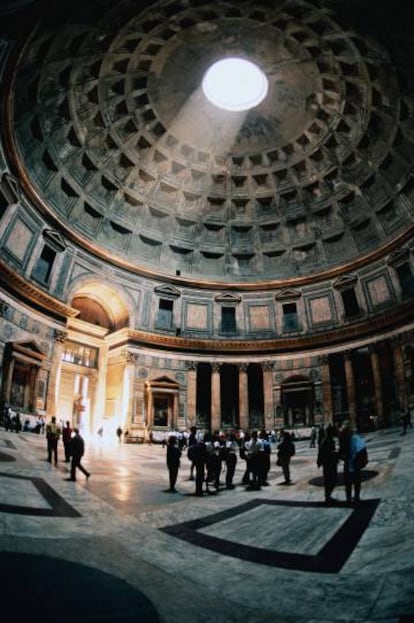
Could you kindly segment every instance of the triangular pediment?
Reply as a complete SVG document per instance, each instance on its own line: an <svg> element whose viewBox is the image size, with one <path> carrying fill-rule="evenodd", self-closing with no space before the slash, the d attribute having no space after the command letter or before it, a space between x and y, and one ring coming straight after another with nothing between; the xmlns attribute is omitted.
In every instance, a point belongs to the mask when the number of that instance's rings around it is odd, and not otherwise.
<svg viewBox="0 0 414 623"><path fill-rule="evenodd" d="M291 300L295 300L301 297L301 292L295 289L286 288L286 289L281 290L275 295L275 299L280 301Z"/></svg>
<svg viewBox="0 0 414 623"><path fill-rule="evenodd" d="M177 382L173 379L165 375L161 376L151 380L160 383L175 383Z"/></svg>
<svg viewBox="0 0 414 623"><path fill-rule="evenodd" d="M400 248L391 253L388 259L388 263L391 264L396 264L404 262L408 260L409 256L409 249L407 248Z"/></svg>
<svg viewBox="0 0 414 623"><path fill-rule="evenodd" d="M60 253L66 249L66 243L64 239L61 234L53 230L49 229L45 229L43 232L43 237L52 248Z"/></svg>
<svg viewBox="0 0 414 623"><path fill-rule="evenodd" d="M237 304L241 302L241 298L239 296L229 293L223 293L225 294L220 294L215 297L215 301L219 303L226 303Z"/></svg>
<svg viewBox="0 0 414 623"><path fill-rule="evenodd" d="M147 381L146 384L148 388L161 390L166 389L172 389L176 390L179 386L179 384L176 380L169 377L165 375L158 377Z"/></svg>
<svg viewBox="0 0 414 623"><path fill-rule="evenodd" d="M17 203L20 198L20 184L17 178L8 173L5 173L2 178L1 185L6 192L9 199L11 203Z"/></svg>
<svg viewBox="0 0 414 623"><path fill-rule="evenodd" d="M333 284L336 289L343 289L352 288L356 285L357 279L357 277L353 275L347 275L339 278Z"/></svg>
<svg viewBox="0 0 414 623"><path fill-rule="evenodd" d="M176 288L172 286L168 285L160 285L162 286L157 286L154 288L154 292L159 296L161 296L169 298L177 298L181 296L181 295L180 291Z"/></svg>

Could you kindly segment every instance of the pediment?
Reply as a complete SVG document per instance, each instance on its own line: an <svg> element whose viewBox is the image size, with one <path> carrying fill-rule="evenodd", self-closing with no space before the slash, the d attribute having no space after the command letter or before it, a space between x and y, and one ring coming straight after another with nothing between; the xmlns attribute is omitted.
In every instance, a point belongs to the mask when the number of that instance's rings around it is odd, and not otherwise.
<svg viewBox="0 0 414 623"><path fill-rule="evenodd" d="M409 256L409 249L407 248L400 248L391 253L388 259L388 263L391 264L396 264L404 262L408 260Z"/></svg>
<svg viewBox="0 0 414 623"><path fill-rule="evenodd" d="M241 297L238 296L230 293L223 293L225 294L220 294L215 297L215 301L219 303L226 303L237 304L241 302Z"/></svg>
<svg viewBox="0 0 414 623"><path fill-rule="evenodd" d="M295 300L301 297L302 293L298 290L294 289L287 288L287 289L280 290L275 296L275 299L281 301L291 300Z"/></svg>
<svg viewBox="0 0 414 623"><path fill-rule="evenodd" d="M176 390L179 386L179 384L176 380L164 375L147 381L146 384L148 388L160 390L170 390L172 389Z"/></svg>
<svg viewBox="0 0 414 623"><path fill-rule="evenodd" d="M49 229L45 229L43 232L43 237L51 247L58 252L63 252L66 248L66 243L64 239L59 232Z"/></svg>
<svg viewBox="0 0 414 623"><path fill-rule="evenodd" d="M37 361L42 361L46 358L46 354L42 351L36 342L31 340L24 342L13 342L8 345L11 351L12 355L17 358L21 358L30 359Z"/></svg>
<svg viewBox="0 0 414 623"><path fill-rule="evenodd" d="M160 285L162 286L157 286L154 288L154 292L159 296L170 298L178 298L181 296L181 292L176 288L172 286L168 285Z"/></svg>
<svg viewBox="0 0 414 623"><path fill-rule="evenodd" d="M9 173L5 173L2 177L1 184L8 196L9 200L11 200L11 203L17 203L20 198L20 184L17 178Z"/></svg>
<svg viewBox="0 0 414 623"><path fill-rule="evenodd" d="M334 282L333 286L337 289L343 289L352 288L356 285L357 279L358 278L354 275L347 275L339 278Z"/></svg>

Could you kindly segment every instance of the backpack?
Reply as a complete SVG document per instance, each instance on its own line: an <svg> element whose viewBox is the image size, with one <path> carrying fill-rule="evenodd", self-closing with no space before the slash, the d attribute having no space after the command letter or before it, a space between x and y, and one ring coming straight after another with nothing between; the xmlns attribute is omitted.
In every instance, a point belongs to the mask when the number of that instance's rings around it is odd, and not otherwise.
<svg viewBox="0 0 414 623"><path fill-rule="evenodd" d="M361 469L365 467L368 463L368 456L366 447L365 447L360 450L357 453L354 460L354 464L357 469Z"/></svg>

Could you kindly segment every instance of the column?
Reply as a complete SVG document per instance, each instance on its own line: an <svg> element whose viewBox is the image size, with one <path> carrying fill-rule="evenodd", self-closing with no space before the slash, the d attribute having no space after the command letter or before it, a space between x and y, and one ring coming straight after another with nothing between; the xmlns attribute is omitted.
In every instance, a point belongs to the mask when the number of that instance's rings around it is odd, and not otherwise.
<svg viewBox="0 0 414 623"><path fill-rule="evenodd" d="M13 372L14 372L15 359L13 356L8 363L8 368L5 393L6 402L10 402L11 391L12 385Z"/></svg>
<svg viewBox="0 0 414 623"><path fill-rule="evenodd" d="M371 364L373 376L374 388L374 397L376 409L377 422L377 426L383 427L384 423L384 413L382 395L382 388L381 379L379 358L377 350L377 345L373 344L369 348L371 360Z"/></svg>
<svg viewBox="0 0 414 623"><path fill-rule="evenodd" d="M407 391L403 356L402 347L403 341L401 336L394 336L392 340L394 367L396 387L396 391L398 398L400 412L404 412L408 407Z"/></svg>
<svg viewBox="0 0 414 623"><path fill-rule="evenodd" d="M135 403L134 396L134 390L135 370L140 356L125 350L121 354L125 361L125 368L124 373L126 376L124 388L128 395L122 397L122 419L121 426L123 427L130 428L134 420L134 407Z"/></svg>
<svg viewBox="0 0 414 623"><path fill-rule="evenodd" d="M334 417L334 413L331 384L329 364L329 359L328 355L323 355L319 357L320 373L321 373L322 393L322 402L323 400L322 408L323 420L322 424L324 425L328 423L333 421Z"/></svg>
<svg viewBox="0 0 414 623"><path fill-rule="evenodd" d="M49 377L47 391L46 408L48 416L52 416L53 415L58 416L57 410L58 408L59 393L60 389L60 381L62 362L62 354L65 340L68 336L67 332L54 329L54 348L52 364L50 367Z"/></svg>
<svg viewBox="0 0 414 623"><path fill-rule="evenodd" d="M103 419L105 414L106 392L107 369L108 361L108 344L104 344L99 347L97 364L98 368L96 374L92 374L90 380L90 385L89 394L91 397L90 419L89 424L91 433L96 432L103 424Z"/></svg>
<svg viewBox="0 0 414 623"><path fill-rule="evenodd" d="M173 429L178 427L179 407L179 396L178 392L174 392L173 397L173 421L172 425Z"/></svg>
<svg viewBox="0 0 414 623"><path fill-rule="evenodd" d="M274 411L273 388L273 362L269 361L267 362L263 362L262 366L263 378L264 412L266 426L270 426L268 425L274 426Z"/></svg>
<svg viewBox="0 0 414 623"><path fill-rule="evenodd" d="M220 384L220 370L221 364L215 361L212 365L211 392L211 431L213 432L220 429L221 421L221 407Z"/></svg>
<svg viewBox="0 0 414 623"><path fill-rule="evenodd" d="M153 425L154 415L153 411L154 409L154 405L152 388L149 385L148 392L148 407L147 416L144 423L146 428L149 427L147 426L152 427Z"/></svg>
<svg viewBox="0 0 414 623"><path fill-rule="evenodd" d="M348 409L349 419L352 426L356 428L356 413L355 390L355 386L353 372L351 355L351 351L345 351L344 354L345 374L346 382L346 387L348 403Z"/></svg>
<svg viewBox="0 0 414 623"><path fill-rule="evenodd" d="M246 430L249 428L249 413L248 390L248 375L247 377L248 364L244 363L238 364L239 376L239 425L241 429Z"/></svg>
<svg viewBox="0 0 414 623"><path fill-rule="evenodd" d="M190 427L196 424L196 419L197 377L197 362L186 362L187 374L187 426Z"/></svg>
<svg viewBox="0 0 414 623"><path fill-rule="evenodd" d="M284 417L281 400L281 393L282 388L280 384L277 384L274 388L275 411L274 412L274 425L275 429L283 428L285 423L284 421Z"/></svg>

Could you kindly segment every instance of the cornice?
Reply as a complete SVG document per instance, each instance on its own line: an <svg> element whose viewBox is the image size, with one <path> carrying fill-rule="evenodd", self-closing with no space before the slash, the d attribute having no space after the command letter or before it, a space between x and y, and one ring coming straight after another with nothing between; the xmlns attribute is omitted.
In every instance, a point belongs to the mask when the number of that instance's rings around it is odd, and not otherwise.
<svg viewBox="0 0 414 623"><path fill-rule="evenodd" d="M51 296L25 279L8 266L4 261L0 259L0 284L9 294L13 295L20 301L31 304L34 308L61 320L65 320L68 318L75 318L79 312L75 309Z"/></svg>
<svg viewBox="0 0 414 623"><path fill-rule="evenodd" d="M173 351L207 353L214 355L233 354L274 354L300 352L315 349L320 349L337 344L342 344L376 335L381 332L389 331L408 323L414 319L414 307L411 300L374 318L373 316L347 326L308 335L287 338L282 336L277 338L265 340L254 339L232 340L202 339L162 335L129 329L127 339L130 345L144 346Z"/></svg>

